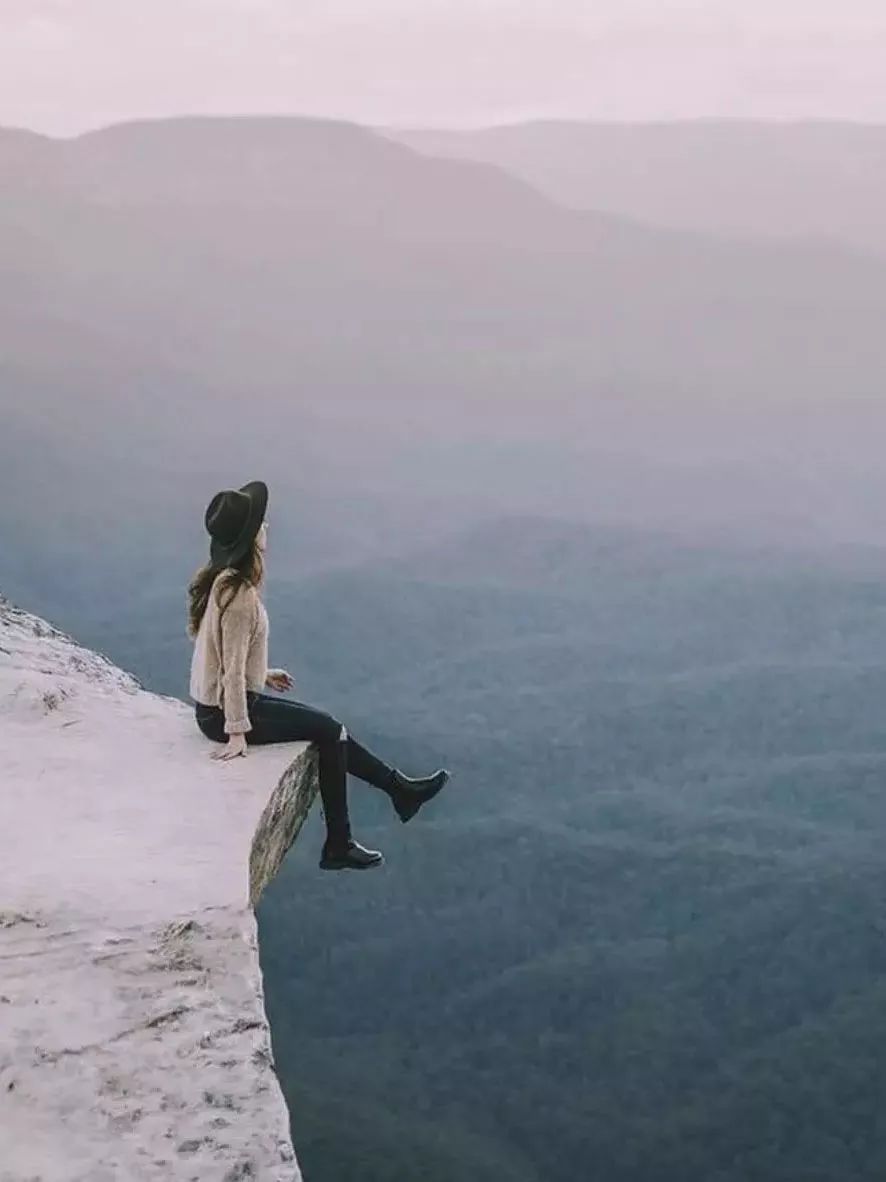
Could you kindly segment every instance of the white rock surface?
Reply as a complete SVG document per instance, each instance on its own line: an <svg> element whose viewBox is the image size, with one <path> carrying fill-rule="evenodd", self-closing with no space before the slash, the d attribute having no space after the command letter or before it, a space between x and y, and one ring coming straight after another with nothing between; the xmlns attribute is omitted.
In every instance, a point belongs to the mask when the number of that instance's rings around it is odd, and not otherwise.
<svg viewBox="0 0 886 1182"><path fill-rule="evenodd" d="M109 661L0 598L0 1182L138 1182L152 1180L292 1182L300 1177L289 1136L288 1116L272 1065L251 902L275 871L317 788L314 749L304 742L251 748L246 758L215 762L187 704L150 693Z"/></svg>

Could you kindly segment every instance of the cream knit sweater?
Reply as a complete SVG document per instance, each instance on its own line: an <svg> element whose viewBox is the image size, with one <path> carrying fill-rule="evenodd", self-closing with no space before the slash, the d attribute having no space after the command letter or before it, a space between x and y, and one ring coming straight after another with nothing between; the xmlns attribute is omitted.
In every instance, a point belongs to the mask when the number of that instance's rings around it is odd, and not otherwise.
<svg viewBox="0 0 886 1182"><path fill-rule="evenodd" d="M220 611L218 599L220 592L223 604L231 594L225 586L228 567L215 576L207 607L194 640L189 692L195 702L221 707L224 711L226 734L245 733L253 728L247 714L246 689L262 692L266 687L269 625L267 612L257 590L248 585L238 589L232 600Z"/></svg>

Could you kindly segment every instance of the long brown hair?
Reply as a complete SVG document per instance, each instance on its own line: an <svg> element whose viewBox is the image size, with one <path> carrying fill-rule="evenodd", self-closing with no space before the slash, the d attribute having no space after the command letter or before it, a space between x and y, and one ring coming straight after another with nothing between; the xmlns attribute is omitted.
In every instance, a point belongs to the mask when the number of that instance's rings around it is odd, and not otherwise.
<svg viewBox="0 0 886 1182"><path fill-rule="evenodd" d="M258 589L262 586L264 578L264 559L256 538L246 554L227 568L220 568L209 563L202 566L196 571L188 586L188 615L187 634L192 638L196 637L200 624L209 602L209 598L216 580L224 569L223 590L230 590L223 602L219 599L220 609L224 610L243 586L252 586Z"/></svg>

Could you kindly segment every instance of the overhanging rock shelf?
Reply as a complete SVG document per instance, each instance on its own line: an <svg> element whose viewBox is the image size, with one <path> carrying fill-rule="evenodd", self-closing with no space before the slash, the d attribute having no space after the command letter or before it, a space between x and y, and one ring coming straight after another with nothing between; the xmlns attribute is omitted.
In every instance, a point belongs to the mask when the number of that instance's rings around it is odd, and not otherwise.
<svg viewBox="0 0 886 1182"><path fill-rule="evenodd" d="M182 701L150 693L108 660L0 597L0 1049L0 1182L101 1182L255 1178L267 1182L294 1182L301 1177L290 1140L287 1112L273 1067L260 973L253 908L281 862L317 791L316 752L308 743L290 743L250 749L246 758L220 762L209 758L210 745L195 727L192 710Z"/></svg>

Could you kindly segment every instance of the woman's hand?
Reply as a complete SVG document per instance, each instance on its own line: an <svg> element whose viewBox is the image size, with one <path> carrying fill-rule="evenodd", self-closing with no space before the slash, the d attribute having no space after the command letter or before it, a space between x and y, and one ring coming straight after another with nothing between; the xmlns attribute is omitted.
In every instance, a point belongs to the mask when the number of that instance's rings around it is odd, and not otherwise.
<svg viewBox="0 0 886 1182"><path fill-rule="evenodd" d="M280 691L285 691L291 688L294 683L293 679L287 671L283 669L268 669L266 679L266 687Z"/></svg>
<svg viewBox="0 0 886 1182"><path fill-rule="evenodd" d="M247 752L247 742L245 733L234 733L229 736L228 743L224 746L212 751L210 757L214 759L226 760L240 756L246 756Z"/></svg>

